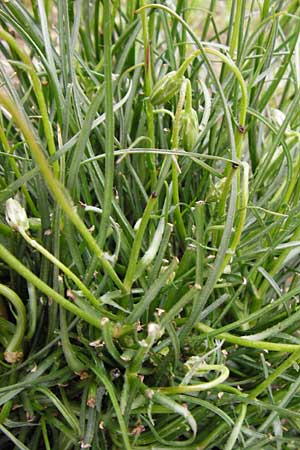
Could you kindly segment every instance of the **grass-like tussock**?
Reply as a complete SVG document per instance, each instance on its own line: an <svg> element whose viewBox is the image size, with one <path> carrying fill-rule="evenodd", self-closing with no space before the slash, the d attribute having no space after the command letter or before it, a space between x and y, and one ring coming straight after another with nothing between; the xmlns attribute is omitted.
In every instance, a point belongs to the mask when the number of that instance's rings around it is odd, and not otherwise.
<svg viewBox="0 0 300 450"><path fill-rule="evenodd" d="M0 287L1 364L0 375L0 449L61 450L87 448L95 450L232 449L296 449L300 448L299 375L300 346L299 325L300 167L299 147L300 53L299 1L245 1L217 2L168 1L150 5L147 1L11 0L0 4L0 48L1 52L0 125L1 214L0 231L1 282Z"/></svg>

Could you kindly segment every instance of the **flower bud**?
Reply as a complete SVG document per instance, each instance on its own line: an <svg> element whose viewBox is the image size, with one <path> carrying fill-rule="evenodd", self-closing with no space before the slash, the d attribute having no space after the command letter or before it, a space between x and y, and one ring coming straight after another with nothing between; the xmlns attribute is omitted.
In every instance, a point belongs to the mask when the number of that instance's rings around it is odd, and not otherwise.
<svg viewBox="0 0 300 450"><path fill-rule="evenodd" d="M191 151L196 143L199 133L199 123L197 113L194 109L189 110L191 111L183 110L182 111L180 119L180 123L179 134L180 144L183 149L187 151Z"/></svg>
<svg viewBox="0 0 300 450"><path fill-rule="evenodd" d="M184 79L184 76L180 74L176 71L171 71L161 78L156 84L153 89L152 94L150 98L152 105L158 105L167 103L171 98L179 92L182 83Z"/></svg>
<svg viewBox="0 0 300 450"><path fill-rule="evenodd" d="M18 201L12 198L11 198L6 201L6 210L5 212L6 216L6 220L9 226L15 230L18 231L22 230L24 231L28 230L29 226L29 223L25 209L22 207Z"/></svg>

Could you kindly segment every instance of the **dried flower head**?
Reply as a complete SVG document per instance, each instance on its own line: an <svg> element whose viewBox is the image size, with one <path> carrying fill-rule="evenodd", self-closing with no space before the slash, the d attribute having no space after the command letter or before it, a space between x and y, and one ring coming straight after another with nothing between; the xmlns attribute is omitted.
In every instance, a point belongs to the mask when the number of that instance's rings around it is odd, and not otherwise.
<svg viewBox="0 0 300 450"><path fill-rule="evenodd" d="M29 223L27 215L25 210L16 199L11 198L6 201L6 208L5 213L7 222L10 227L17 231L24 231L28 230L29 226Z"/></svg>

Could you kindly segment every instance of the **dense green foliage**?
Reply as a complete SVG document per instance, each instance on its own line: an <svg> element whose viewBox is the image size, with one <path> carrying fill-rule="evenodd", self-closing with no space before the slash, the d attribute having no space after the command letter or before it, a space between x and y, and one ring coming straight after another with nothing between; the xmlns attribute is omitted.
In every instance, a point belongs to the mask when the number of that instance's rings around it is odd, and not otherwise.
<svg viewBox="0 0 300 450"><path fill-rule="evenodd" d="M298 0L167 1L161 2L106 0L12 0L0 2L0 169L1 173L0 264L0 449L61 450L88 448L95 450L239 449L300 449L300 371L299 300L300 194L299 109L300 91L300 5Z"/></svg>

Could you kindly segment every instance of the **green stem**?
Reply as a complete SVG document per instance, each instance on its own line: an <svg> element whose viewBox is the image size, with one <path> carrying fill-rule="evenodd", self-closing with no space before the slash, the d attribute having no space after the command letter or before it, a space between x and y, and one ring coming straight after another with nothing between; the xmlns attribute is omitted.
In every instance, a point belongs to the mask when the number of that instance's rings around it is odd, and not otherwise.
<svg viewBox="0 0 300 450"><path fill-rule="evenodd" d="M51 450L51 447L48 435L47 430L46 420L44 416L42 416L41 419L41 426L43 439L45 447L45 450Z"/></svg>
<svg viewBox="0 0 300 450"><path fill-rule="evenodd" d="M187 83L186 90L186 97L185 104L184 108L186 113L191 113L192 111L192 91L190 79L185 82Z"/></svg>
<svg viewBox="0 0 300 450"><path fill-rule="evenodd" d="M100 7L100 0L96 0L95 4L94 21L94 34L95 52L97 61L101 60L100 59L100 44L99 40L100 34L99 27Z"/></svg>
<svg viewBox="0 0 300 450"><path fill-rule="evenodd" d="M177 71L177 73L183 75L189 64L198 56L204 52L210 54L214 55L221 59L234 74L240 86L241 91L240 112L239 117L239 121L240 129L245 128L245 123L247 110L248 100L247 89L246 84L242 75L240 71L233 61L228 57L223 54L219 51L215 49L211 48L203 48L203 50L197 50L190 55ZM242 147L242 143L243 133L238 129L235 137L236 143L237 158L241 160Z"/></svg>
<svg viewBox="0 0 300 450"><path fill-rule="evenodd" d="M101 320L103 339L105 343L106 348L111 357L120 365L124 367L125 365L126 367L126 362L122 359L118 350L113 341L114 332L113 331L113 325L107 317L103 317Z"/></svg>
<svg viewBox="0 0 300 450"><path fill-rule="evenodd" d="M71 370L76 373L80 373L84 367L83 363L78 359L74 351L70 341L67 322L66 311L61 305L59 308L60 318L59 316L60 324L60 335L63 352L67 363ZM62 277L58 276L57 283L56 282L58 292L63 296L64 290L64 285Z"/></svg>
<svg viewBox="0 0 300 450"><path fill-rule="evenodd" d="M139 348L136 352L127 371L128 376L132 379L131 377L136 378L142 366L142 365L154 344L160 337L161 329L160 325L149 323L148 326L148 336L140 342Z"/></svg>
<svg viewBox="0 0 300 450"><path fill-rule="evenodd" d="M38 301L36 293L35 287L29 283L27 283L27 287L29 296L28 304L29 312L29 328L27 333L26 338L28 341L32 339L35 333L37 324L38 312L37 307Z"/></svg>
<svg viewBox="0 0 300 450"><path fill-rule="evenodd" d="M19 361L23 357L23 353L21 349L26 329L26 310L24 304L20 298L13 290L2 284L0 284L0 294L10 301L14 307L16 311L16 327L15 332L8 345L4 353L4 357L7 362L14 363Z"/></svg>
<svg viewBox="0 0 300 450"><path fill-rule="evenodd" d="M256 340L252 340L241 337L225 332L222 332L215 335L218 339L221 339L234 344L244 347L266 350L272 351L285 352L296 352L300 350L300 345L290 344L276 343ZM195 326L196 329L206 334L212 332L218 333L216 332L218 331L202 323L197 323Z"/></svg>
<svg viewBox="0 0 300 450"><path fill-rule="evenodd" d="M195 323L199 321L199 317L219 277L219 274L228 248L235 216L237 193L236 173L232 180L231 192L227 216L221 241L218 252L213 265L210 270L205 284L197 297L197 303L194 303L193 308L189 316L187 321L180 331L182 341L192 329Z"/></svg>
<svg viewBox="0 0 300 450"><path fill-rule="evenodd" d="M154 120L153 107L150 98L152 91L153 81L152 83L151 62L151 55L150 42L148 28L148 22L147 18L146 11L143 11L141 15L143 34L144 56L145 80L145 103L147 122L148 136L150 140L149 147L155 148L155 135ZM156 174L155 161L155 155L147 155L147 164L150 171L151 177L151 189L154 190L156 185L157 178ZM143 5L144 1L145 0L141 0L139 3Z"/></svg>
<svg viewBox="0 0 300 450"><path fill-rule="evenodd" d="M167 268L150 286L145 295L135 307L126 320L126 323L132 324L138 321L144 313L150 307L151 303L157 296L160 291L166 284L171 274L175 272L178 264L177 258L174 258L170 265Z"/></svg>
<svg viewBox="0 0 300 450"><path fill-rule="evenodd" d="M128 2L126 2L126 13L128 17L129 21L132 21L134 17L134 13L136 6L136 0L132 0Z"/></svg>
<svg viewBox="0 0 300 450"><path fill-rule="evenodd" d="M32 81L33 88L37 99L41 115L44 128L44 131L47 142L49 153L52 157L56 153L56 149L53 135L53 131L51 126L49 117L47 112L47 108L40 80L36 73L30 57L22 50L22 48L11 35L2 29L0 29L0 38L6 41L13 49L19 56L25 64ZM53 169L56 179L59 175L59 162L55 161L53 164Z"/></svg>
<svg viewBox="0 0 300 450"><path fill-rule="evenodd" d="M290 290L284 294L278 299L274 301L269 303L261 309L254 312L241 319L230 323L222 327L218 330L211 331L205 338L211 338L221 333L229 331L233 329L237 329L244 324L262 317L267 317L270 312L279 307L292 298L300 293L300 288L299 286L295 288ZM199 339L202 341L202 338Z"/></svg>
<svg viewBox="0 0 300 450"><path fill-rule="evenodd" d="M209 71L216 85L218 92L219 92L224 109L225 118L228 126L229 134L230 144L232 148L232 159L235 160L236 158L236 148L235 139L233 133L229 109L219 80L215 73L212 65L209 60L204 53L208 50L205 49L200 41L189 25L177 14L172 10L164 5L156 4L149 4L144 6L143 6L136 11L136 13L140 13L147 8L156 9L160 9L165 11L178 20L182 25L187 30L189 34L194 40L200 51L202 55L204 60L208 66ZM234 66L235 74L240 73L238 69L235 65L230 63L231 67ZM239 81L240 83L241 81L245 84L242 76L240 74ZM242 98L245 94L247 89L242 89ZM224 62L225 62L224 58L229 61L225 56L221 54ZM242 153L240 148L238 154ZM209 49L215 52L217 50ZM193 60L193 56L191 59L189 62ZM239 123L243 126L242 122ZM183 72L186 70L184 68ZM245 113L246 116L246 110Z"/></svg>
<svg viewBox="0 0 300 450"><path fill-rule="evenodd" d="M4 422L8 417L13 406L13 400L8 400L3 406L0 413L0 424L3 424Z"/></svg>
<svg viewBox="0 0 300 450"><path fill-rule="evenodd" d="M127 450L132 450L128 436L128 432L125 423L119 404L114 388L111 382L103 370L99 368L92 368L92 370L95 374L100 380L103 384L111 400L111 402L118 420L122 437L124 444L124 448Z"/></svg>
<svg viewBox="0 0 300 450"><path fill-rule="evenodd" d="M271 162L273 156L276 150L280 144L280 142L283 138L287 128L289 125L292 118L297 110L299 106L300 90L297 90L286 114L284 120L279 129L276 133L275 139L272 141L272 145L268 149L268 151L266 156L260 164L260 170L258 171L254 181L252 185L252 192L257 193L261 188L262 183L263 183L266 171Z"/></svg>
<svg viewBox="0 0 300 450"><path fill-rule="evenodd" d="M247 209L249 194L248 186L249 184L249 166L247 162L242 162L241 167L243 168L243 172L242 189L240 195L241 199L240 204L240 213L238 216L238 223L235 230L232 242L224 258L222 266L220 270L220 274L221 276L226 266L230 260L233 256L238 245L240 241L245 222L247 213Z"/></svg>
<svg viewBox="0 0 300 450"><path fill-rule="evenodd" d="M38 289L45 294L48 298L53 300L71 312L75 315L81 318L95 327L101 330L100 316L98 317L92 315L79 308L70 301L67 300L51 288L32 272L8 251L5 247L0 244L0 258L9 266Z"/></svg>
<svg viewBox="0 0 300 450"><path fill-rule="evenodd" d="M31 238L24 230L18 230L22 236L30 246L37 250L57 267L65 273L77 286L80 290L86 297L99 311L101 310L100 306L101 306L100 302L96 298L81 280L67 267L59 260L46 249L35 240ZM103 312L105 312L103 308Z"/></svg>
<svg viewBox="0 0 300 450"><path fill-rule="evenodd" d="M290 248L288 248L282 252L280 256L276 259L271 269L268 271L271 277L272 277L279 273L282 267L283 263L290 252ZM258 297L260 300L260 305L262 302L262 300L268 288L269 284L268 280L264 279L258 291ZM300 239L300 226L296 228L296 229L292 236L291 235L290 241L299 241Z"/></svg>
<svg viewBox="0 0 300 450"><path fill-rule="evenodd" d="M69 336L66 317L66 310L62 307L60 307L60 333L61 343L66 361L71 370L76 373L80 373L84 367L84 365L76 356L70 341Z"/></svg>
<svg viewBox="0 0 300 450"><path fill-rule="evenodd" d="M7 438L15 444L15 447L21 450L30 450L26 445L21 442L18 438L5 427L1 424L0 425L0 430L2 433L2 434L6 435Z"/></svg>
<svg viewBox="0 0 300 450"><path fill-rule="evenodd" d="M213 371L219 371L220 375L214 379L210 381L196 384L186 385L182 385L165 387L151 388L155 392L160 392L166 395L182 394L186 393L195 392L206 391L212 389L221 383L223 383L229 376L229 369L224 365L212 365L204 364L198 367L199 373Z"/></svg>
<svg viewBox="0 0 300 450"><path fill-rule="evenodd" d="M293 353L280 365L273 371L271 375L267 378L255 388L253 389L249 395L249 399L254 399L258 396L274 382L276 378L277 378L281 375L291 366L300 359L300 349Z"/></svg>
<svg viewBox="0 0 300 450"><path fill-rule="evenodd" d="M299 179L300 171L300 157L298 154L293 165L293 175L288 187L286 191L286 193L282 201L282 204L285 205L289 204L291 198L294 193L295 189L295 187ZM297 136L298 142L299 140L299 136Z"/></svg>
<svg viewBox="0 0 300 450"><path fill-rule="evenodd" d="M247 405L243 404L239 406L239 408L240 412L236 422L228 439L224 448L224 450L230 450L234 449L235 444L238 437L240 433L242 425L245 419L247 411Z"/></svg>
<svg viewBox="0 0 300 450"><path fill-rule="evenodd" d="M220 436L224 434L227 430L228 426L229 425L223 422L222 422L211 431L201 442L197 443L197 446L195 450L204 450L208 448L208 445L211 449L211 445L213 445Z"/></svg>
<svg viewBox="0 0 300 450"><path fill-rule="evenodd" d="M103 7L103 12L104 54L104 62L105 102L105 172L104 195L99 235L98 239L99 245L102 249L106 237L112 206L113 191L114 171L114 127L113 97L112 74L112 54L111 43L112 27L111 20L106 20L105 18L111 18L111 0L104 0Z"/></svg>
<svg viewBox="0 0 300 450"><path fill-rule="evenodd" d="M68 423L74 433L78 434L80 433L79 422L76 415L75 414L68 404L66 404L59 399L57 395L56 395L47 387L37 385L34 388L35 391L38 391L45 395L65 419Z"/></svg>
<svg viewBox="0 0 300 450"><path fill-rule="evenodd" d="M147 399L154 402L159 404L167 408L176 414L180 415L186 420L190 427L193 432L194 438L195 438L197 430L197 425L194 418L188 408L181 405L169 398L158 390L154 390L148 387L143 383L141 381L137 380L138 385L140 390Z"/></svg>
<svg viewBox="0 0 300 450"><path fill-rule="evenodd" d="M203 278L205 259L203 245L205 245L204 238L205 211L205 202L200 200L196 203L194 211L196 230L197 251L196 258L196 269L195 284L201 286L202 286L203 282Z"/></svg>
<svg viewBox="0 0 300 450"><path fill-rule="evenodd" d="M242 0L237 0L236 5L236 9L235 14L233 31L231 40L230 44L229 53L232 59L233 57L234 59L235 52L237 48L239 37L240 23L241 19L242 5Z"/></svg>
<svg viewBox="0 0 300 450"><path fill-rule="evenodd" d="M38 216L38 212L33 201L29 192L24 184L22 184L21 189L23 193L27 203L29 206L31 210L33 215L36 217ZM1 125L0 127L0 139L3 145L3 148L8 155L11 155L11 150L5 133ZM8 158L12 169L15 174L15 175L18 180L21 176L18 166L14 158L9 156Z"/></svg>
<svg viewBox="0 0 300 450"><path fill-rule="evenodd" d="M240 108L239 119L239 127L236 132L235 137L237 158L240 160L242 157L242 144L244 133L248 101L247 89L246 84L240 71L231 59L227 57L217 50L210 48L205 48L205 52L216 56L220 58L234 74L240 86L241 92Z"/></svg>
<svg viewBox="0 0 300 450"><path fill-rule="evenodd" d="M178 178L178 167L177 156L173 154L172 161L172 187L173 199L175 207L174 215L175 215L177 229L181 239L184 244L186 236L186 232L180 209L179 187ZM179 147L179 141L180 119L181 115L184 105L185 99L188 83L184 81L181 86L179 99L176 110L175 117L173 123L172 136L171 141L173 150L177 150Z"/></svg>
<svg viewBox="0 0 300 450"><path fill-rule="evenodd" d="M71 200L67 196L58 180L54 177L41 148L29 124L7 94L2 90L0 90L0 102L11 114L23 134L25 139L27 142L45 180L54 197L62 209L84 238L91 251L97 256L104 269L110 277L121 290L125 293L125 289L123 284L109 262L105 258L102 251L80 218L74 210Z"/></svg>
<svg viewBox="0 0 300 450"><path fill-rule="evenodd" d="M162 318L160 324L163 328L164 327L174 319L187 304L191 302L191 301L195 296L195 295L201 288L202 287L196 285L194 286L189 288L187 292L180 298L176 299L176 303L170 308Z"/></svg>
<svg viewBox="0 0 300 450"><path fill-rule="evenodd" d="M157 200L157 193L153 192L144 211L142 218L133 243L129 261L124 281L124 285L125 291L129 292L135 277L137 261L142 243L142 240L153 209Z"/></svg>
<svg viewBox="0 0 300 450"><path fill-rule="evenodd" d="M218 216L221 220L223 218L225 214L227 198L230 191L231 183L232 183L232 179L235 173L237 168L235 164L230 166L231 167L226 177L222 190L218 204L218 208L217 213Z"/></svg>

